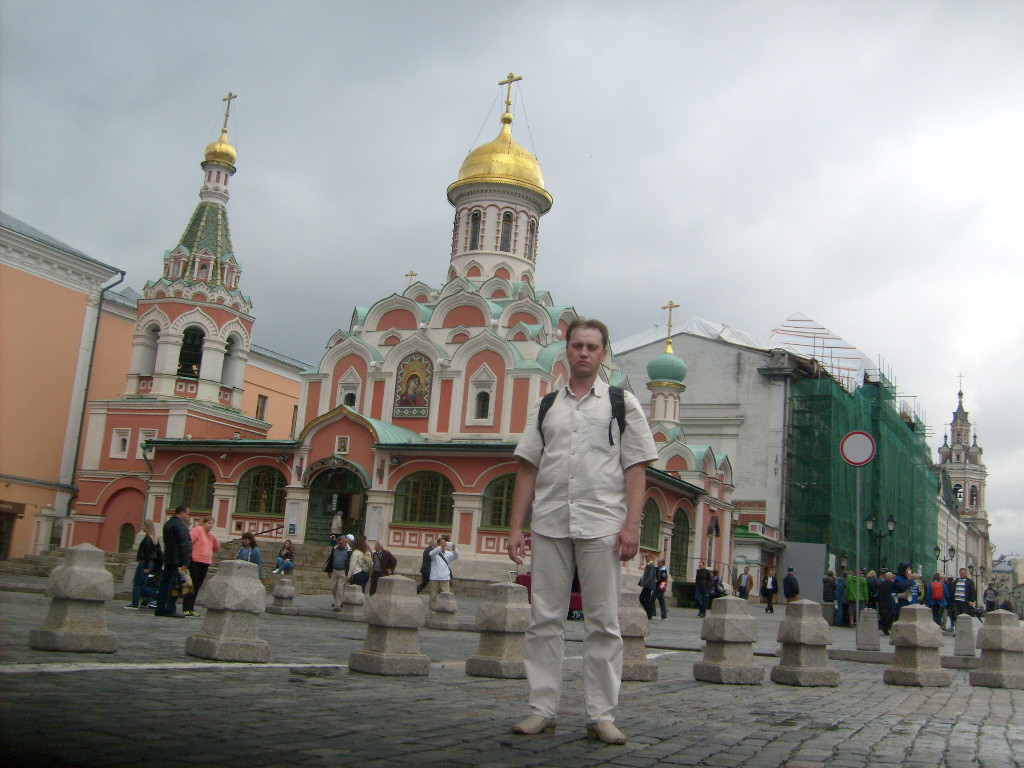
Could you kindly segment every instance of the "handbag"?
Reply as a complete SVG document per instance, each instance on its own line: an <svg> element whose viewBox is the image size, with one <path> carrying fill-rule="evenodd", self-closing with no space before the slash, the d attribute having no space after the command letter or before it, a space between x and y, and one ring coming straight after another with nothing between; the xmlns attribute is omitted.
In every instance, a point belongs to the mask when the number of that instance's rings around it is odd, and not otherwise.
<svg viewBox="0 0 1024 768"><path fill-rule="evenodd" d="M662 580L658 582L657 589L662 592L667 591L668 579Z"/></svg>
<svg viewBox="0 0 1024 768"><path fill-rule="evenodd" d="M171 595L175 597L184 596L194 594L195 591L191 576L187 566L180 566L175 579L175 583L171 591Z"/></svg>

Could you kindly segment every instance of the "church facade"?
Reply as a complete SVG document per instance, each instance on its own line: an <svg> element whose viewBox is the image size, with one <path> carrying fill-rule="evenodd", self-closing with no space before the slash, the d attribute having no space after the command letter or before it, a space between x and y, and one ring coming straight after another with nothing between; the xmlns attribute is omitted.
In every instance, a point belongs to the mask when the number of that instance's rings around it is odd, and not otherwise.
<svg viewBox="0 0 1024 768"><path fill-rule="evenodd" d="M537 159L512 138L510 83L497 137L470 152L446 194L454 210L450 260L436 269L446 276L443 283L414 282L398 292L355 308L346 329L333 335L319 364L299 374L294 413L265 413L244 408L254 317L251 300L241 292L241 268L232 250L227 218L228 187L237 155L227 138L227 115L220 139L206 148L200 201L179 244L165 255L161 276L147 284L138 303L125 391L120 397L90 403L82 462L79 516L93 515L93 527L78 525L74 542L88 540L110 549L114 530L149 517L161 524L168 509L186 503L197 517L211 516L222 540L249 531L272 543L285 539L327 546L331 519L340 511L347 531L380 540L407 564L416 563L427 540L445 533L462 548L460 577L499 579L508 568L505 546L517 462L512 453L535 401L568 381L564 331L577 314L572 305L560 304L536 283L541 219L553 206ZM676 580L691 580L700 559L729 573L734 520L732 467L727 456L683 443L677 422L685 365L680 371L667 352L648 384L666 406L651 423L662 456L648 471L641 550L665 556ZM631 382L610 357L600 374L610 383L631 388Z"/></svg>

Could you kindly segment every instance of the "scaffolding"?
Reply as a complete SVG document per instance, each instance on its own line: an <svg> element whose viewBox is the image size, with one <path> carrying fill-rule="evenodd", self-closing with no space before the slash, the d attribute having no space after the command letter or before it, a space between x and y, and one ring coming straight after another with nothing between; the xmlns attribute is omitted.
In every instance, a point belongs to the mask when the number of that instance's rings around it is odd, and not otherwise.
<svg viewBox="0 0 1024 768"><path fill-rule="evenodd" d="M785 534L788 541L824 544L830 555L845 559L851 570L856 564L856 526L860 526L860 567L877 570L883 566L894 570L899 562L911 562L915 568L934 561L933 549L937 534L938 479L932 471L925 426L920 417L897 406L895 388L884 375L848 393L833 377L825 376L794 381L792 390ZM872 462L858 469L844 462L839 443L846 434L857 429L870 433L878 449ZM860 520L856 519L856 472L860 472ZM869 534L864 521L871 515L876 519L875 531ZM891 514L896 520L896 528L889 536L886 522Z"/></svg>

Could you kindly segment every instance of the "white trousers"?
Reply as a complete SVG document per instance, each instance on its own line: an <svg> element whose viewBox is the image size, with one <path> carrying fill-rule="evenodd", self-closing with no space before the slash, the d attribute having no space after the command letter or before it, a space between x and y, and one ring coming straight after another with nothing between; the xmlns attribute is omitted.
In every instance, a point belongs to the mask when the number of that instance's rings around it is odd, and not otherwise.
<svg viewBox="0 0 1024 768"><path fill-rule="evenodd" d="M564 632L574 572L578 567L584 611L583 675L588 723L614 719L621 681L623 649L618 617L621 588L621 563L614 547L617 535L593 539L548 538L534 533L532 537L532 624L526 634L524 652L526 672L530 688L529 705L535 713L547 718L556 719L562 688L562 670L564 654Z"/></svg>

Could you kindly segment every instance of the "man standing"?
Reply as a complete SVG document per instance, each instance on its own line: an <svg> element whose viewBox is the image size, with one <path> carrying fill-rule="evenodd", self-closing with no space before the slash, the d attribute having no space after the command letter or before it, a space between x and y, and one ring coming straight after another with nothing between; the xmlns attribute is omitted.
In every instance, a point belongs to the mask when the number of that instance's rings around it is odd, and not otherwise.
<svg viewBox="0 0 1024 768"><path fill-rule="evenodd" d="M371 596L376 593L377 584L380 578L394 574L397 567L397 559L395 555L383 547L380 541L376 541L374 545L374 551L372 556L373 564L370 583L369 593Z"/></svg>
<svg viewBox="0 0 1024 768"><path fill-rule="evenodd" d="M348 582L348 569L352 554L351 542L355 540L353 535L347 534L338 537L325 566L324 570L332 576L333 611L341 611L341 597Z"/></svg>
<svg viewBox="0 0 1024 768"><path fill-rule="evenodd" d="M188 525L189 508L184 505L179 505L169 515L163 526L164 554L164 566L154 615L178 618L184 618L184 614L177 611L177 597L171 594L173 588L177 585L180 567L191 565L192 542Z"/></svg>
<svg viewBox="0 0 1024 768"><path fill-rule="evenodd" d="M965 613L971 616L974 612L974 607L977 596L975 583L968 575L968 570L965 568L959 568L959 578L955 581L953 591L953 598L955 611L952 617L954 630L957 617Z"/></svg>
<svg viewBox="0 0 1024 768"><path fill-rule="evenodd" d="M748 598L752 584L752 578L749 567L745 567L743 572L738 579L738 584L737 597L745 600Z"/></svg>
<svg viewBox="0 0 1024 768"><path fill-rule="evenodd" d="M790 566L787 570L787 575L784 577L782 586L784 596L789 603L793 602L799 599L799 587L794 568Z"/></svg>
<svg viewBox="0 0 1024 768"><path fill-rule="evenodd" d="M574 571L578 569L585 615L583 657L588 736L612 744L624 744L627 739L613 723L621 679L623 648L618 619L622 563L637 555L646 482L645 467L659 457L648 424L637 399L631 393L618 391L615 396L598 374L608 351L609 331L601 321L576 318L566 331L566 355L570 370L569 384L554 393L539 428L540 402L532 411L516 451L519 465L510 517L508 555L520 565L527 550L522 528L532 507L532 624L526 634L524 654L532 714L512 727L514 734L554 733L561 692L564 628ZM623 395L624 419L621 432L611 403Z"/></svg>
<svg viewBox="0 0 1024 768"><path fill-rule="evenodd" d="M695 603L698 610L698 618L705 617L709 602L709 590L712 577L711 571L706 568L704 561L700 561L695 576Z"/></svg>
<svg viewBox="0 0 1024 768"><path fill-rule="evenodd" d="M646 612L649 620L654 618L656 609L655 598L655 593L658 588L658 568L656 564L656 556L653 554L648 554L646 559L647 561L639 583L641 590L639 600Z"/></svg>
<svg viewBox="0 0 1024 768"><path fill-rule="evenodd" d="M423 551L422 556L420 572L421 576L421 582L416 588L417 595L429 586L432 562L431 553L443 539L439 538L429 542Z"/></svg>
<svg viewBox="0 0 1024 768"><path fill-rule="evenodd" d="M442 536L437 541L437 546L430 551L431 566L429 586L429 608L431 612L436 612L437 597L440 592L451 593L452 572L449 563L459 558L459 553L453 544L449 553L448 549L449 543L448 537Z"/></svg>

